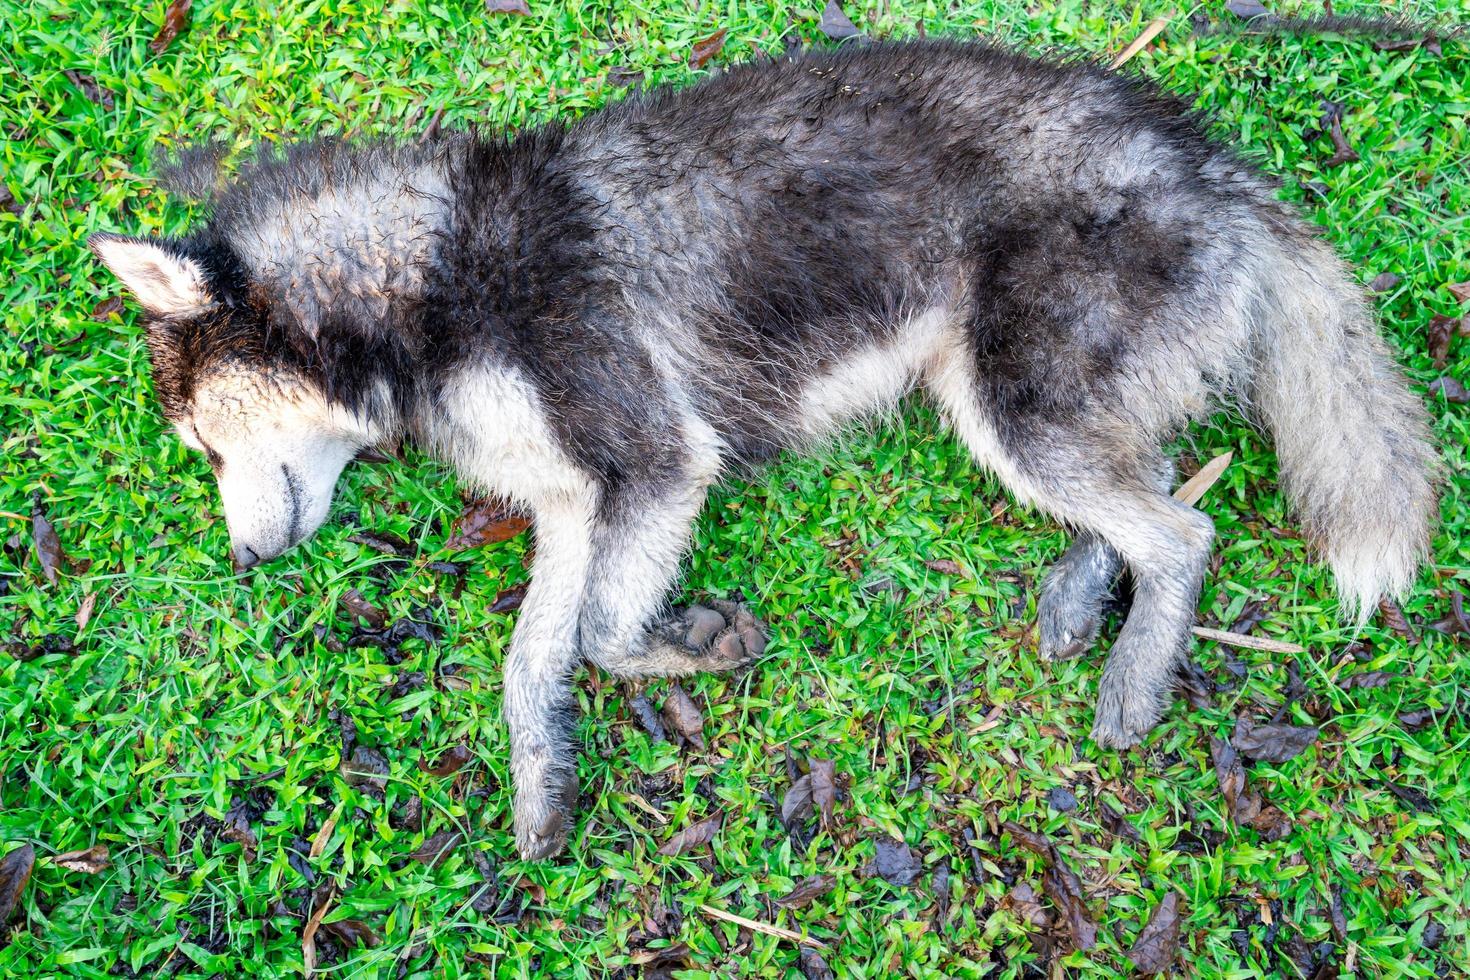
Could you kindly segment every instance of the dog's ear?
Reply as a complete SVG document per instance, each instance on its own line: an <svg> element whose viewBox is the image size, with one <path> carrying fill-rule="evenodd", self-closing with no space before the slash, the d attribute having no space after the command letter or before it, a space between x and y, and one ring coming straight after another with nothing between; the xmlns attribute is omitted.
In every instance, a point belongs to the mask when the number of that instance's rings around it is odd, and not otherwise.
<svg viewBox="0 0 1470 980"><path fill-rule="evenodd" d="M131 291L143 307L155 316L166 317L196 312L213 304L214 300L208 288L204 271L199 264L163 242L98 232L88 239L88 245L94 253Z"/></svg>

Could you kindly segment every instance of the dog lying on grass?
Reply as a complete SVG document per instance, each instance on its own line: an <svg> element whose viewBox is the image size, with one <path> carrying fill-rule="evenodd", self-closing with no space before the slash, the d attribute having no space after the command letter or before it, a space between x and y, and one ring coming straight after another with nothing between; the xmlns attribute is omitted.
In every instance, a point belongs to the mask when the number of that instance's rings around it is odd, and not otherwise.
<svg viewBox="0 0 1470 980"><path fill-rule="evenodd" d="M1172 470L1160 447L1227 396L1250 406L1274 437L1287 490L1336 575L1346 615L1363 619L1381 596L1405 590L1425 552L1435 507L1426 427L1347 269L1255 170L1212 141L1184 105L1137 79L1081 63L1046 63L982 45L929 41L870 45L737 67L687 89L635 96L571 124L542 126L505 139L449 134L421 145L315 140L251 162L214 198L210 220L181 241L95 234L89 244L146 310L155 388L165 415L215 469L239 568L280 555L323 523L338 474L361 448L406 436L451 463L466 480L519 502L535 515L535 569L503 671L520 854L535 860L563 848L576 795L571 676L583 659L626 679L732 669L761 653L766 639L752 614L734 605L670 609L665 600L707 491L728 469L803 447L921 387L971 452L1015 493L1075 529L1075 542L1046 577L1039 600L1041 656L1074 657L1095 643L1104 599L1125 566L1137 595L1103 672L1092 735L1105 747L1135 745L1159 720L1186 652L1213 533L1209 519L1169 496Z"/></svg>

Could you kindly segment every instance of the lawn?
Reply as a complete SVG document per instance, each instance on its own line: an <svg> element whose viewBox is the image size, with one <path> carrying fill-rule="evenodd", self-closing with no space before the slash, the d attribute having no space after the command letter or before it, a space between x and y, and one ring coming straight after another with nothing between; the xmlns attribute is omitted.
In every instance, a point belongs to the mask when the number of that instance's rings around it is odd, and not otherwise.
<svg viewBox="0 0 1470 980"><path fill-rule="evenodd" d="M341 977L1037 977L1130 975L1129 951L1166 895L1179 907L1179 969L1196 977L1460 977L1470 970L1470 675L1460 594L1470 592L1470 412L1438 378L1470 382L1470 339L1453 334L1465 308L1445 285L1470 280L1470 58L1463 40L1380 51L1366 38L1243 36L1222 3L1198 9L1106 2L848 3L848 13L868 36L981 35L1112 58L1159 15L1170 25L1126 66L1190 97L1272 174L1374 286L1385 327L1424 400L1447 465L1434 557L1401 611L1378 616L1359 637L1339 625L1329 575L1311 559L1277 488L1274 456L1257 431L1228 416L1198 428L1177 449L1183 475L1227 450L1234 461L1201 502L1220 534L1198 623L1301 646L1298 654L1197 643L1198 677L1140 749L1101 751L1088 737L1102 654L1049 668L1034 653L1036 585L1067 539L1050 520L1011 501L922 407L714 494L682 584L687 597L743 595L774 631L764 660L740 674L630 690L596 674L579 676L582 804L568 854L552 864L514 858L499 673L515 612L530 536L456 551L444 545L467 502L444 467L418 456L350 468L328 526L309 544L237 578L207 465L168 432L150 401L145 347L134 310L82 246L90 231L179 232L195 213L150 180L154 149L212 136L239 148L321 132L419 134L430 125L514 127L591 112L632 79L675 84L793 43L825 44L818 2L530 3L530 16L490 12L482 2L197 0L184 31L155 53L164 4L0 0L9 43L0 52L0 309L0 855L16 870L31 846L35 865L18 896L1 871L0 976L300 976L312 934L317 974ZM1318 729L1315 741L1284 762L1242 759L1249 789L1229 805L1212 754L1243 720ZM1354 160L1335 160L1322 100L1337 103ZM674 834L717 816L712 842L660 855ZM1439 0L1395 12L1470 21L1470 6ZM723 29L723 48L696 70L690 50ZM741 926L720 912L791 931L799 940ZM403 625L383 635L353 610ZM1196 33L1190 13L1235 31ZM1042 833L1055 851L1021 846Z"/></svg>

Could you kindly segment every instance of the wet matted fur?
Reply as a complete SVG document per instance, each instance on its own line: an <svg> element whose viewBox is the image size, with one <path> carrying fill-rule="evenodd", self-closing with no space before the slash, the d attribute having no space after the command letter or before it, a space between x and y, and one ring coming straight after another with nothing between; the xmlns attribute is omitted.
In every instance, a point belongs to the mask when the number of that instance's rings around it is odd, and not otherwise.
<svg viewBox="0 0 1470 980"><path fill-rule="evenodd" d="M1225 398L1251 406L1275 438L1287 491L1336 574L1349 617L1409 585L1425 550L1435 506L1425 425L1347 269L1256 171L1213 141L1182 103L1139 80L1085 63L1047 63L976 43L880 43L738 67L686 89L635 96L576 122L493 139L454 133L420 146L310 141L249 164L216 195L209 221L183 241L142 241L103 233L92 245L147 309L156 393L184 439L211 456L241 566L278 555L320 525L342 466L364 445L406 435L453 464L468 481L517 500L536 516L535 570L504 666L518 845L525 857L545 857L563 846L576 793L570 676L583 660L626 678L730 668L760 654L766 640L750 612L732 605L670 609L665 600L707 489L731 468L803 446L922 387L974 456L1013 492L1074 528L1077 541L1046 579L1039 602L1041 655L1075 656L1096 640L1101 602L1126 565L1137 595L1103 673L1093 735L1108 747L1137 743L1161 717L1186 648L1213 534L1210 520L1168 496L1173 469L1159 447Z"/></svg>

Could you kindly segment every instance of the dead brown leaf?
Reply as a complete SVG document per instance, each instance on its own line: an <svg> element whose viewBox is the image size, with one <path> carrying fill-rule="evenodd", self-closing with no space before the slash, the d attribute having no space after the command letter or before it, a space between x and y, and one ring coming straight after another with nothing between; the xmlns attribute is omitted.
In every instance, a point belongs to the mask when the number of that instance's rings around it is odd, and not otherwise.
<svg viewBox="0 0 1470 980"><path fill-rule="evenodd" d="M97 592L88 592L84 597L75 615L75 619L79 633L84 630L92 617L97 597Z"/></svg>
<svg viewBox="0 0 1470 980"><path fill-rule="evenodd" d="M1139 971L1145 974L1161 974L1170 970L1178 956L1181 913L1178 893L1171 891L1166 893L1139 934L1137 940L1127 953L1127 957Z"/></svg>
<svg viewBox="0 0 1470 980"><path fill-rule="evenodd" d="M101 106L106 109L113 109L115 102L113 93L99 84L94 77L72 69L68 69L63 72L66 78L90 101Z"/></svg>
<svg viewBox="0 0 1470 980"><path fill-rule="evenodd" d="M370 927L360 920L354 919L346 919L330 922L323 922L320 926L320 931L329 935L343 945L350 948L358 946L375 947L380 944L381 939Z"/></svg>
<svg viewBox="0 0 1470 980"><path fill-rule="evenodd" d="M487 12L491 14L504 14L524 16L529 16L531 12L526 0L486 0Z"/></svg>
<svg viewBox="0 0 1470 980"><path fill-rule="evenodd" d="M469 503L452 525L451 533L443 546L449 550L462 550L487 544L499 543L523 533L530 525L530 520L513 512L505 501L495 498L481 498Z"/></svg>
<svg viewBox="0 0 1470 980"><path fill-rule="evenodd" d="M829 39L841 41L851 37L860 36L861 32L844 12L838 0L828 0L821 15L819 26L821 33Z"/></svg>
<svg viewBox="0 0 1470 980"><path fill-rule="evenodd" d="M369 626L374 629L382 629L388 621L387 613L366 600L356 588L347 591L341 598L341 604L350 617L366 620Z"/></svg>
<svg viewBox="0 0 1470 980"><path fill-rule="evenodd" d="M528 587L526 582L500 591L486 611L492 613L506 613L518 609L523 603Z"/></svg>
<svg viewBox="0 0 1470 980"><path fill-rule="evenodd" d="M1429 384L1427 391L1431 398L1442 398L1450 404L1470 404L1470 393L1460 381L1448 375L1437 379Z"/></svg>
<svg viewBox="0 0 1470 980"><path fill-rule="evenodd" d="M1414 629L1409 622L1400 605L1393 599L1385 597L1379 601L1379 610L1384 626L1392 632L1404 638L1412 641L1416 638Z"/></svg>
<svg viewBox="0 0 1470 980"><path fill-rule="evenodd" d="M56 584L60 574L68 565L68 560L53 524L49 520L42 505L40 492L33 494L32 505L32 531L34 550L41 564L43 574L49 584Z"/></svg>
<svg viewBox="0 0 1470 980"><path fill-rule="evenodd" d="M315 909L303 928L302 937L302 947L304 976L309 979L315 969L317 957L316 952L315 938L323 917L331 906L335 893L334 887L329 882L323 891L319 890L315 897Z"/></svg>
<svg viewBox="0 0 1470 980"><path fill-rule="evenodd" d="M149 44L150 51L155 55L161 55L188 26L190 9L192 5L192 0L171 0L165 11L164 20L157 35Z"/></svg>
<svg viewBox="0 0 1470 980"><path fill-rule="evenodd" d="M22 895L31 875L35 859L35 853L32 845L25 844L10 851L0 862L0 927L3 927L19 904Z"/></svg>
<svg viewBox="0 0 1470 980"><path fill-rule="evenodd" d="M831 835L835 829L834 809L836 800L836 785L835 764L833 760L810 759L810 772L811 798L820 815L820 827Z"/></svg>
<svg viewBox="0 0 1470 980"><path fill-rule="evenodd" d="M1470 280L1462 282L1448 283L1444 286L1460 303L1470 303Z"/></svg>
<svg viewBox="0 0 1470 980"><path fill-rule="evenodd" d="M241 799L236 801L226 813L219 833L219 837L241 844L246 862L252 862L255 858L258 841L250 825L245 800Z"/></svg>
<svg viewBox="0 0 1470 980"><path fill-rule="evenodd" d="M308 856L309 860L314 861L320 857L330 840L337 821L336 816L331 816L323 823L314 837Z"/></svg>
<svg viewBox="0 0 1470 980"><path fill-rule="evenodd" d="M1427 329L1428 337L1428 352L1436 369L1443 369L1447 363L1452 338L1460 332L1461 318L1442 315L1434 315Z"/></svg>
<svg viewBox="0 0 1470 980"><path fill-rule="evenodd" d="M720 811L714 815L684 828L673 835L656 852L663 856L674 856L681 855L694 848L710 842L719 828L723 815Z"/></svg>
<svg viewBox="0 0 1470 980"><path fill-rule="evenodd" d="M704 717L697 704L679 684L675 683L671 686L662 708L663 719L668 728L702 752L706 747L703 732Z"/></svg>
<svg viewBox="0 0 1470 980"><path fill-rule="evenodd" d="M691 66L697 69L705 67L706 63L721 51L726 39L727 29L722 28L714 34L702 40L696 42L692 47L689 62Z"/></svg>
<svg viewBox="0 0 1470 980"><path fill-rule="evenodd" d="M108 846L99 844L86 849L67 852L53 856L51 863L64 869L89 874L97 874L111 867Z"/></svg>
<svg viewBox="0 0 1470 980"><path fill-rule="evenodd" d="M432 766L426 764L422 757L418 763L418 767L422 772L435 777L445 777L458 771L474 758L471 751L466 744L460 743L443 752Z"/></svg>
<svg viewBox="0 0 1470 980"><path fill-rule="evenodd" d="M923 563L931 570L941 574L959 577L967 577L966 570L956 561L949 559L930 559Z"/></svg>
<svg viewBox="0 0 1470 980"><path fill-rule="evenodd" d="M410 859L431 868L438 867L457 848L464 839L462 834L455 829L437 833L428 838L410 855Z"/></svg>
<svg viewBox="0 0 1470 980"><path fill-rule="evenodd" d="M789 908L802 908L831 891L835 886L836 878L832 875L823 873L809 876L800 881L785 895L775 899L776 904Z"/></svg>
<svg viewBox="0 0 1470 980"><path fill-rule="evenodd" d="M875 839L875 857L868 870L894 886L905 887L917 880L923 870L922 857L900 840L884 836Z"/></svg>
<svg viewBox="0 0 1470 980"><path fill-rule="evenodd" d="M1086 950L1095 946L1097 927L1084 901L1080 878L1065 864L1055 846L1045 834L1031 831L1012 821L1005 821L1003 828L1017 844L1043 858L1043 889L1060 911L1078 950Z"/></svg>
<svg viewBox="0 0 1470 980"><path fill-rule="evenodd" d="M1317 740L1319 731L1316 727L1279 724L1254 725L1245 715L1237 719L1231 742L1237 750L1251 759L1279 764L1294 758Z"/></svg>

